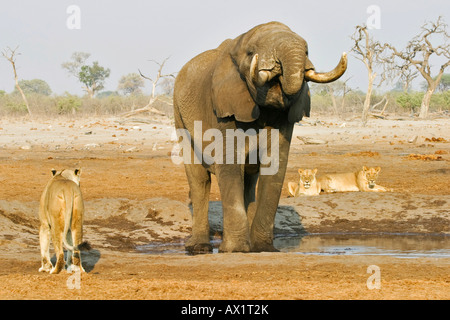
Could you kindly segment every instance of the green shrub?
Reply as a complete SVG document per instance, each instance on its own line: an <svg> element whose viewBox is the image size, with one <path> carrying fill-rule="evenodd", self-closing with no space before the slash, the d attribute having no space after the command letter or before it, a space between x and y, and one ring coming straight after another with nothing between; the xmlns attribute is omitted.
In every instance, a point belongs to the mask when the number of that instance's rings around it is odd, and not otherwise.
<svg viewBox="0 0 450 320"><path fill-rule="evenodd" d="M424 94L423 92L413 92L409 93L402 93L396 97L396 103L402 107L402 108L412 110L410 111L415 112L416 108L420 108L420 107Z"/></svg>
<svg viewBox="0 0 450 320"><path fill-rule="evenodd" d="M430 105L430 109L433 110L441 111L446 110L450 110L450 92L448 89L447 91L436 93L433 94L431 98Z"/></svg>
<svg viewBox="0 0 450 320"><path fill-rule="evenodd" d="M25 104L25 103L22 102L8 101L5 106L7 111L16 114L27 113L27 108Z"/></svg>
<svg viewBox="0 0 450 320"><path fill-rule="evenodd" d="M74 95L72 95L66 92L63 96L60 96L56 98L56 105L58 113L59 114L66 114L70 113L75 114L79 109L82 103L81 99L78 97Z"/></svg>
<svg viewBox="0 0 450 320"><path fill-rule="evenodd" d="M3 94L5 95L0 95L0 111L5 114L22 115L23 113L23 115L27 113L27 109L21 97L17 95L13 94Z"/></svg>

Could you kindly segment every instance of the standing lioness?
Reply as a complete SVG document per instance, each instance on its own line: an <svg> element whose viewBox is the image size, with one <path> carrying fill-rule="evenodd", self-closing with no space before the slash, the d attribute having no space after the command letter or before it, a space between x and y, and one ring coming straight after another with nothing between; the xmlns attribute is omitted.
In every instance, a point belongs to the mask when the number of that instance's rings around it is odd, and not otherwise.
<svg viewBox="0 0 450 320"><path fill-rule="evenodd" d="M79 185L80 177L80 169L70 170L66 169L59 172L52 170L52 177L45 187L40 200L39 216L41 224L39 231L42 262L40 272L58 273L63 269L65 264L63 246L68 250L67 255L67 261L68 271L84 270L81 263L80 249L88 246L87 243L82 243L82 229L84 210L84 203ZM49 247L50 243L50 234L57 258L56 265L53 267L50 261ZM73 267L70 265L73 261Z"/></svg>
<svg viewBox="0 0 450 320"><path fill-rule="evenodd" d="M376 184L376 180L381 169L380 167L372 168L374 167L368 168L364 166L361 168L363 169L356 172L344 173L331 174L327 174L319 178L319 181L321 188L324 192L349 192L353 191L376 192L381 192L392 191L392 189L386 188L382 186Z"/></svg>

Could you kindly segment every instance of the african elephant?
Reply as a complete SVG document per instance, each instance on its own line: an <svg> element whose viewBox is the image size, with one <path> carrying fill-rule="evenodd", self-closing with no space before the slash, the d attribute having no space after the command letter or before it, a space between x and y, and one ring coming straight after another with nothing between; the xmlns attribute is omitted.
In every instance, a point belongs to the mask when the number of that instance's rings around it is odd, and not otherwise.
<svg viewBox="0 0 450 320"><path fill-rule="evenodd" d="M201 53L188 62L181 70L176 78L174 90L174 106L175 128L189 132L191 153L195 156L205 151L208 139L195 137L195 133L205 134L211 128L222 135L223 149L214 150L223 157L223 161L190 161L184 165L189 185L193 211L192 235L185 245L187 250L194 253L207 252L212 250L209 239L208 207L211 182L211 173L216 175L223 207L223 240L219 248L220 252L277 251L273 246L273 225L285 175L294 123L309 115L310 107L310 96L307 81L326 83L337 79L346 71L347 61L345 52L335 70L325 73L318 73L309 59L306 41L280 22L270 22L255 27L234 39L225 40L218 48ZM261 170L269 167L269 163L250 162L249 157L256 147L245 140L245 162L238 162L238 155L234 162L224 161L228 153L238 153L237 147L227 148L223 141L228 141L227 136L240 130L246 132L252 128L260 143L262 129L266 129L268 150L277 151L272 160L277 162L277 171L263 175Z"/></svg>

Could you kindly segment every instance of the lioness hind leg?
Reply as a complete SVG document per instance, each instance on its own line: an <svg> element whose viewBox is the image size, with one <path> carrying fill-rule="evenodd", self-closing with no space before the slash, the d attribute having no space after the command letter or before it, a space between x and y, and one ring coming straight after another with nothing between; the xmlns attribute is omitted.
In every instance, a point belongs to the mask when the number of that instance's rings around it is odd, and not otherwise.
<svg viewBox="0 0 450 320"><path fill-rule="evenodd" d="M52 274L57 274L63 270L65 266L64 254L62 240L62 232L52 232L52 238L57 260L55 265L50 272Z"/></svg>
<svg viewBox="0 0 450 320"><path fill-rule="evenodd" d="M61 272L61 270L63 270L65 265L64 254L65 253L60 253L62 254L57 254L57 260L55 265L50 272L50 274L57 274Z"/></svg>
<svg viewBox="0 0 450 320"><path fill-rule="evenodd" d="M48 224L41 224L40 229L39 236L40 240L41 258L41 267L38 272L49 272L51 271L53 266L52 265L50 259L50 254L49 250L50 242L50 230Z"/></svg>
<svg viewBox="0 0 450 320"><path fill-rule="evenodd" d="M85 272L84 268L82 267L80 250L78 248L72 252L72 263L68 269L68 271L76 271L80 270L83 272ZM72 230L72 235L71 233L73 243L76 247L80 246L81 242L80 232L76 231L77 230Z"/></svg>
<svg viewBox="0 0 450 320"><path fill-rule="evenodd" d="M66 262L67 270L70 271L72 263L72 259L73 253L69 248L66 248L67 252L66 253ZM66 236L66 239L67 243L71 246L73 246L72 235L70 228Z"/></svg>

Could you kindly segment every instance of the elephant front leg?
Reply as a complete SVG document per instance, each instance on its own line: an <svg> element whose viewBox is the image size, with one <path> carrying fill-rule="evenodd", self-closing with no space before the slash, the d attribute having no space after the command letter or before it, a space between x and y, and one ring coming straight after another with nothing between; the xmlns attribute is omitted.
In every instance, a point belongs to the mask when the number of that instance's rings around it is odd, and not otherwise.
<svg viewBox="0 0 450 320"><path fill-rule="evenodd" d="M249 230L247 216L244 201L244 170L243 165L229 164L219 166L217 173L217 177L222 201L223 213L223 240L219 249L220 252L250 252Z"/></svg>
<svg viewBox="0 0 450 320"><path fill-rule="evenodd" d="M249 227L251 227L256 211L256 187L259 175L258 172L254 173L248 173L246 172L244 176L244 199L245 205Z"/></svg>
<svg viewBox="0 0 450 320"><path fill-rule="evenodd" d="M252 223L250 236L251 242L251 250L255 252L269 251L267 252L279 251L273 247L273 232L274 222L283 183L283 177L278 176L261 176L259 181L257 206L255 216Z"/></svg>
<svg viewBox="0 0 450 320"><path fill-rule="evenodd" d="M273 153L275 149L271 145L271 157L272 161L278 161L278 167L276 171L266 170L269 174L263 174L263 169L275 164L265 165L261 164L261 173L259 177L257 197L256 212L251 227L250 237L251 245L251 250L255 252L270 251L278 251L273 245L273 230L276 213L278 206L286 171L291 137L293 127L289 126L285 132L280 132L279 137L278 154Z"/></svg>
<svg viewBox="0 0 450 320"><path fill-rule="evenodd" d="M210 244L209 231L208 211L209 207L209 197L211 182L210 174L201 164L190 164L185 166L185 168L189 184L191 201L193 210L192 231L192 235L190 239L188 239L185 245L185 249L190 253L195 254L212 252L212 245Z"/></svg>

